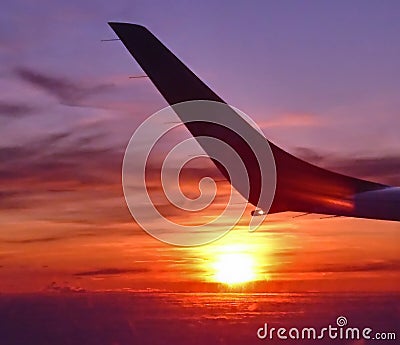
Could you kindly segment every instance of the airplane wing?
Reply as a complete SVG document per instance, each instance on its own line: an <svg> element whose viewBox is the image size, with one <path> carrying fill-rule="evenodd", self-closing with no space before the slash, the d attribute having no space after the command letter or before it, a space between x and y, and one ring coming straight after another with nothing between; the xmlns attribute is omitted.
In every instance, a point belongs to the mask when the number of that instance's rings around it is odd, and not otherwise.
<svg viewBox="0 0 400 345"><path fill-rule="evenodd" d="M277 212L290 211L309 213L318 213L331 215L400 221L400 187L393 187L344 175L318 167L302 160L286 152L274 144L268 141L274 156L277 176L275 196L269 212L273 213ZM188 68L145 27L135 24L111 22L110 26L162 95L170 105L188 101L205 100L226 103L217 95ZM255 206L262 206L263 200L260 200L260 178L254 162L249 158L249 153L244 145L234 138L230 132L222 129L216 131L208 125L185 124L194 137L203 136L214 136L224 141L234 148L244 160L249 175L250 185L250 194L247 200ZM255 136L260 134L244 120L242 126L250 126ZM223 174L227 176L222 167L216 164Z"/></svg>

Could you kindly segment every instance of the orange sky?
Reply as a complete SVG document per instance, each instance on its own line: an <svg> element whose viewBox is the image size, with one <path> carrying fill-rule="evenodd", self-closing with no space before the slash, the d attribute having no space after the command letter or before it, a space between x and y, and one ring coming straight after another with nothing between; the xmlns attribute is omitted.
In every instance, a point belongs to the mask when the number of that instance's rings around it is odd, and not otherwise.
<svg viewBox="0 0 400 345"><path fill-rule="evenodd" d="M399 234L400 223L346 218L320 219L320 215L310 215L294 218L298 214L288 213L269 215L262 226L254 233L248 233L247 226L251 209L251 204L238 225L224 237L211 244L192 248L180 248L165 244L149 236L135 224L127 209L117 177L111 171L107 177L107 167L103 172L105 178L116 179L115 183L79 183L75 181L59 181L61 176L54 176L54 182L49 179L40 185L32 179L18 185L21 193L27 193L21 200L27 206L10 208L0 213L2 229L0 240L0 259L1 271L0 292L23 292L64 289L69 290L126 290L158 289L169 291L301 291L398 291L400 285ZM251 260L252 264L250 282L230 285L220 281L220 266L227 256L231 260ZM163 213L176 222L186 223L199 222L221 211L224 197L221 196L205 211L188 216L171 207L160 205ZM186 168L189 174L182 174L182 184L186 193L192 191L192 198L198 193L197 182L205 171L194 165ZM225 182L220 182L218 195L223 195L229 190L230 186ZM162 192L156 189L154 193Z"/></svg>

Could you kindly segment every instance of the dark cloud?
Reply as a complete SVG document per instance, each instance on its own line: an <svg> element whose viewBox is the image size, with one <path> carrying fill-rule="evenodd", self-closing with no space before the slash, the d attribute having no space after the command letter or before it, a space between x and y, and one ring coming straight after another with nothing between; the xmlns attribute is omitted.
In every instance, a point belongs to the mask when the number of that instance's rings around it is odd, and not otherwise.
<svg viewBox="0 0 400 345"><path fill-rule="evenodd" d="M315 150L308 148L303 147L299 147L295 149L295 155L309 162L316 164L324 160L324 155L315 151Z"/></svg>
<svg viewBox="0 0 400 345"><path fill-rule="evenodd" d="M400 185L400 156L390 156L386 157L381 157L361 158L337 160L331 164L331 167L340 171L352 173L357 176L368 178L381 182L393 185Z"/></svg>
<svg viewBox="0 0 400 345"><path fill-rule="evenodd" d="M26 198L26 194L23 191L13 190L3 190L5 191L0 191L0 210L3 209L9 209L7 210L16 209L22 209L26 207L27 207L28 203L24 201L24 195Z"/></svg>
<svg viewBox="0 0 400 345"><path fill-rule="evenodd" d="M315 271L322 272L366 272L389 271L400 271L400 260L393 260L391 261L379 261L363 263L358 264L342 265L333 265L322 267Z"/></svg>
<svg viewBox="0 0 400 345"><path fill-rule="evenodd" d="M83 224L110 225L132 222L132 218L124 202L121 180L121 170L124 151L121 147L103 145L96 146L106 140L101 140L102 133L93 133L89 135L81 128L73 130L50 134L21 145L17 145L9 147L0 147L0 159L3 163L0 167L0 183L4 186L0 194L0 212L20 211L25 209L33 212L34 216L48 222L70 224ZM160 175L160 169L150 165L148 187L156 206L164 216L173 217L182 217L182 211L171 205L165 197L160 199L161 190ZM210 170L189 165L181 177L188 197L197 197L198 192L197 187L201 177L220 175L216 169ZM218 195L214 202L224 204L228 197L224 183L220 182ZM28 239L25 243L34 243ZM199 217L197 213L192 217Z"/></svg>
<svg viewBox="0 0 400 345"><path fill-rule="evenodd" d="M69 293L83 293L88 291L80 287L74 286L69 285L67 282L63 285L60 285L56 282L51 282L50 284L46 286L43 290L46 292L50 292Z"/></svg>
<svg viewBox="0 0 400 345"><path fill-rule="evenodd" d="M371 272L394 271L400 271L400 260L382 260L378 261L364 262L352 264L329 264L308 269L285 269L279 268L278 273L342 273Z"/></svg>
<svg viewBox="0 0 400 345"><path fill-rule="evenodd" d="M374 180L374 181L391 185L400 185L400 156L393 155L376 157L342 157L329 154L325 154L309 148L296 148L294 154L309 162L325 168L349 175L361 178Z"/></svg>
<svg viewBox="0 0 400 345"><path fill-rule="evenodd" d="M31 114L37 110L33 107L22 103L18 103L4 102L0 101L0 117L9 118L20 118L25 117Z"/></svg>
<svg viewBox="0 0 400 345"><path fill-rule="evenodd" d="M81 237L91 237L95 235L94 233L86 232L76 232L72 233L69 233L65 235L61 236L54 236L42 237L30 238L14 239L0 240L0 243L13 244L25 244L46 243L53 242L70 239Z"/></svg>
<svg viewBox="0 0 400 345"><path fill-rule="evenodd" d="M63 239L59 237L47 237L43 238L26 239L16 240L9 240L3 241L5 240L0 241L0 243L17 244L23 244L40 243L44 243L57 241L61 239Z"/></svg>
<svg viewBox="0 0 400 345"><path fill-rule="evenodd" d="M31 141L23 145L18 145L7 147L0 147L0 183L2 187L0 195L0 212L28 210L35 210L37 216L42 220L65 223L100 224L126 222L132 220L126 208L123 199L121 181L121 168L123 156L123 149L116 147L97 147L99 133L87 135L81 131L71 131L51 134Z"/></svg>
<svg viewBox="0 0 400 345"><path fill-rule="evenodd" d="M114 85L110 84L91 85L84 83L76 82L63 77L56 76L52 76L23 67L15 68L16 75L22 80L29 83L34 86L43 90L58 99L60 103L73 106L78 105L87 98L102 92L108 91Z"/></svg>
<svg viewBox="0 0 400 345"><path fill-rule="evenodd" d="M70 185L83 184L95 184L106 181L110 182L109 175L111 173L118 179L123 155L123 151L117 148L103 147L89 147L90 138L76 139L72 139L67 143L62 141L67 138L71 137L72 133L56 133L33 141L23 146L0 147L0 160L3 164L0 168L0 181L5 182L20 181L25 178L33 182L69 182ZM61 186L54 185L54 188L46 188L46 192L49 189L68 190L65 185ZM13 192L8 192L9 196L13 196Z"/></svg>
<svg viewBox="0 0 400 345"><path fill-rule="evenodd" d="M134 268L128 269L108 268L102 268L104 269L100 269L91 271L86 271L75 273L74 275L79 277L86 276L104 276L129 274L136 274L149 272L149 269L145 268Z"/></svg>
<svg viewBox="0 0 400 345"><path fill-rule="evenodd" d="M6 172L10 165L17 163L20 164L25 164L30 162L36 158L42 156L50 151L50 152L64 139L70 136L72 134L69 132L64 132L60 133L56 133L50 134L44 137L34 140L24 145L19 145L4 147L0 147L0 160L2 163L0 170L0 178L8 174ZM12 171L12 175L18 175L18 171Z"/></svg>

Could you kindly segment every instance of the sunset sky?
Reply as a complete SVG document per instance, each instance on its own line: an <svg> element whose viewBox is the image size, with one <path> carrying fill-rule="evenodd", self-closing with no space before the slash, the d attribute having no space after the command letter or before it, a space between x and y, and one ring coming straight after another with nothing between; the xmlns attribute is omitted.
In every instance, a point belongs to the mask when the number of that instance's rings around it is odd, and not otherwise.
<svg viewBox="0 0 400 345"><path fill-rule="evenodd" d="M128 79L144 73L119 41L101 42L116 37L106 22L113 21L138 23L147 27L223 99L246 113L261 127L267 138L287 151L318 165L346 174L393 185L400 185L400 67L400 3L396 1L350 1L256 2L252 5L209 1L188 3L136 1L46 1L35 2L17 0L3 2L0 14L0 292L75 291L223 291L400 291L400 223L346 218L322 219L320 214L293 218L297 213L270 214L257 232L249 233L246 227L253 209L251 204L239 225L223 238L209 245L190 248L180 248L161 243L148 235L135 224L125 203L121 182L121 170L124 151L132 134L142 121L167 104L148 79ZM206 171L212 175L217 172L193 165L185 183L186 192L196 194L198 178ZM163 211L176 221L199 221L199 215L186 216L164 203ZM205 217L220 212L224 193L231 187L223 182L219 185L220 199L208 209ZM244 283L230 280L232 268L239 270L242 263Z"/></svg>

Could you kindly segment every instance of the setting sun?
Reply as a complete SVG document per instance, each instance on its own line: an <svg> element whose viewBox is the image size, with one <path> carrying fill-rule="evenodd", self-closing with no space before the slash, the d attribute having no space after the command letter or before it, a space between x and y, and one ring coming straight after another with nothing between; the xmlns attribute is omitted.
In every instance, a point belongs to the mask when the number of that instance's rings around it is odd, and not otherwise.
<svg viewBox="0 0 400 345"><path fill-rule="evenodd" d="M255 275L254 262L252 257L250 255L242 253L226 253L221 255L214 265L215 271L215 280L222 283L231 284L244 283L255 279Z"/></svg>

